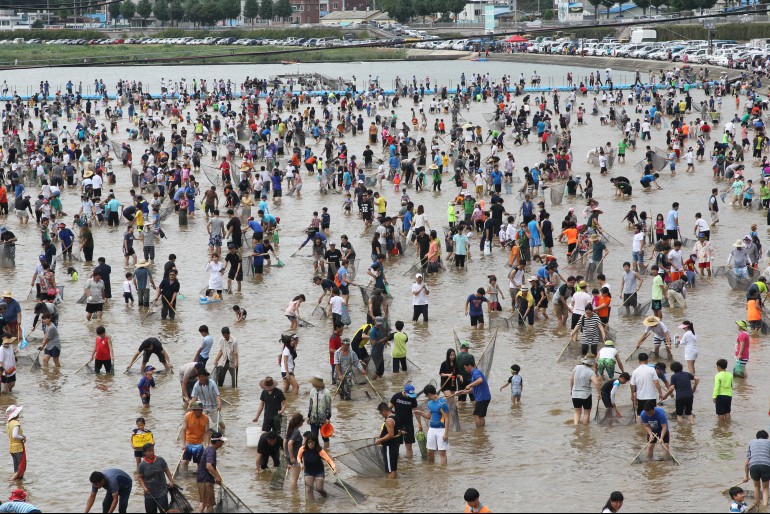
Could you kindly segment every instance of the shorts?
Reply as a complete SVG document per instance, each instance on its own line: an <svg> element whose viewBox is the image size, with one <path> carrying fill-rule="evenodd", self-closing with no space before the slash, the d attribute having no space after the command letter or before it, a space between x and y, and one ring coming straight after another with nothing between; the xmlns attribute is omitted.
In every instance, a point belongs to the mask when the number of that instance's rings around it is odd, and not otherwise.
<svg viewBox="0 0 770 514"><path fill-rule="evenodd" d="M386 468L387 473L396 472L398 467L399 445L395 445L388 446L383 446L381 449L383 457L385 462Z"/></svg>
<svg viewBox="0 0 770 514"><path fill-rule="evenodd" d="M15 372L12 376L7 376L3 375L0 379L0 383L7 384L15 383L16 381L16 377Z"/></svg>
<svg viewBox="0 0 770 514"><path fill-rule="evenodd" d="M540 239L536 238L531 238L529 241L529 247L532 248L536 248L540 246L542 244L541 243Z"/></svg>
<svg viewBox="0 0 770 514"><path fill-rule="evenodd" d="M199 462L204 452L204 446L201 444L187 444L183 456L183 460L188 462L191 460L195 463Z"/></svg>
<svg viewBox="0 0 770 514"><path fill-rule="evenodd" d="M623 296L624 304L623 302L623 307L635 307L638 305L638 301L637 294L635 293L624 293Z"/></svg>
<svg viewBox="0 0 770 514"><path fill-rule="evenodd" d="M485 400L481 401L477 400L474 407L473 415L483 418L487 416L487 411L490 401L491 400Z"/></svg>
<svg viewBox="0 0 770 514"><path fill-rule="evenodd" d="M644 263L644 252L642 251L636 251L632 252L632 262L635 262L643 265Z"/></svg>
<svg viewBox="0 0 770 514"><path fill-rule="evenodd" d="M349 295L349 286L346 284L341 284L339 288L342 295Z"/></svg>
<svg viewBox="0 0 770 514"><path fill-rule="evenodd" d="M213 246L220 247L222 246L222 238L221 234L216 234L218 235L211 235L209 238L209 246Z"/></svg>
<svg viewBox="0 0 770 514"><path fill-rule="evenodd" d="M403 436L403 444L414 444L416 441L415 436L415 432L413 423L411 421L403 425L402 429L406 432Z"/></svg>
<svg viewBox="0 0 770 514"><path fill-rule="evenodd" d="M731 410L732 396L718 395L716 398L715 406L716 414L719 415L723 415L730 414Z"/></svg>
<svg viewBox="0 0 770 514"><path fill-rule="evenodd" d="M650 443L651 444L655 444L659 441L655 437L648 435L647 439ZM665 444L669 444L669 437L670 433L667 431L665 435L662 439L663 443ZM653 433L659 437L660 437L660 433Z"/></svg>
<svg viewBox="0 0 770 514"><path fill-rule="evenodd" d="M151 396L148 394L144 395L143 393L140 397L143 405L148 405L150 404Z"/></svg>
<svg viewBox="0 0 770 514"><path fill-rule="evenodd" d="M749 473L752 480L756 481L769 482L770 480L770 465L754 465L749 468Z"/></svg>
<svg viewBox="0 0 770 514"><path fill-rule="evenodd" d="M87 303L86 306L86 312L91 314L104 311L103 310L103 303Z"/></svg>
<svg viewBox="0 0 770 514"><path fill-rule="evenodd" d="M281 198L282 196L282 190L278 189L280 190L274 190L273 193L273 198Z"/></svg>
<svg viewBox="0 0 770 514"><path fill-rule="evenodd" d="M235 280L239 282L243 281L243 273L242 268L240 271L236 272L236 270L231 268L230 272L228 274L228 279L231 280Z"/></svg>
<svg viewBox="0 0 770 514"><path fill-rule="evenodd" d="M484 324L484 319L483 314L481 315L471 315L470 318L471 326L476 326L479 324Z"/></svg>
<svg viewBox="0 0 770 514"><path fill-rule="evenodd" d="M710 262L699 262L698 265L699 269L706 269L710 268Z"/></svg>
<svg viewBox="0 0 770 514"><path fill-rule="evenodd" d="M135 250L131 247L132 248L124 249L124 256L128 257L132 256L136 254Z"/></svg>
<svg viewBox="0 0 770 514"><path fill-rule="evenodd" d="M53 348L44 350L44 355L47 355L53 358L58 358L60 355L61 350L58 346Z"/></svg>
<svg viewBox="0 0 770 514"><path fill-rule="evenodd" d="M560 317L566 315L568 311L567 307L564 303L560 302L556 302L558 303L554 303L554 312L557 317Z"/></svg>
<svg viewBox="0 0 770 514"><path fill-rule="evenodd" d="M139 449L140 450L135 449L134 452L134 457L137 458L141 458L145 455L144 454L143 450Z"/></svg>
<svg viewBox="0 0 770 514"><path fill-rule="evenodd" d="M592 396L588 396L590 397L584 399L582 398L572 398L573 407L576 409L583 409L589 412L592 408Z"/></svg>
<svg viewBox="0 0 770 514"><path fill-rule="evenodd" d="M660 311L662 308L662 300L652 300L651 305L652 310L655 311Z"/></svg>
<svg viewBox="0 0 770 514"><path fill-rule="evenodd" d="M427 438L427 449L433 451L445 451L449 449L449 445L448 441L444 441L443 437L445 433L446 428L432 428L432 427L428 429Z"/></svg>
<svg viewBox="0 0 770 514"><path fill-rule="evenodd" d="M637 399L637 415L641 415L641 413L649 408L654 408L657 404L657 399L646 399L648 400Z"/></svg>
<svg viewBox="0 0 770 514"><path fill-rule="evenodd" d="M689 396L691 397L679 398L676 399L676 412L677 416L686 415L692 415L692 410L694 398L693 396Z"/></svg>

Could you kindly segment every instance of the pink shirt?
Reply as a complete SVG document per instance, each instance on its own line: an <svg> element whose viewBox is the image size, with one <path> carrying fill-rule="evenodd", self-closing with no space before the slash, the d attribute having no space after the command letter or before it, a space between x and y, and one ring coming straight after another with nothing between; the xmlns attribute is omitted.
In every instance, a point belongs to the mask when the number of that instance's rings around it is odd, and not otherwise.
<svg viewBox="0 0 770 514"><path fill-rule="evenodd" d="M748 333L744 331L741 331L738 336L736 341L737 341L735 353L736 358L738 359L749 360L749 343L750 339ZM743 352L739 354L741 343L743 341Z"/></svg>

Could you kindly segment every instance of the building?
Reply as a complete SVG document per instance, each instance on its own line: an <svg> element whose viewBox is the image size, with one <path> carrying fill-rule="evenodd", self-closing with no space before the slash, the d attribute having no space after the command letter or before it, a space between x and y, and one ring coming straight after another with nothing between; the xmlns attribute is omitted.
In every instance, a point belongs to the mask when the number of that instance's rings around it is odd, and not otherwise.
<svg viewBox="0 0 770 514"><path fill-rule="evenodd" d="M322 17L320 23L324 25L344 26L356 24L367 24L374 21L381 22L389 21L388 14L378 10L357 10L353 11L342 11L332 12ZM333 3L338 0L328 0Z"/></svg>
<svg viewBox="0 0 770 514"><path fill-rule="evenodd" d="M496 20L514 11L507 2L502 3L493 1L483 0L470 0L465 6L464 10L457 15L457 23L485 23L485 10L487 6L494 6L494 15Z"/></svg>
<svg viewBox="0 0 770 514"><path fill-rule="evenodd" d="M578 22L583 20L584 12L584 3L566 0L563 0L558 2L556 9L558 14L558 20L561 22Z"/></svg>
<svg viewBox="0 0 770 514"><path fill-rule="evenodd" d="M319 2L320 6L320 16L323 17L333 12L344 11L366 11L369 6L368 0L322 0Z"/></svg>
<svg viewBox="0 0 770 514"><path fill-rule="evenodd" d="M290 0L292 7L292 13L291 20L293 23L304 24L318 24L320 20L320 9L319 0Z"/></svg>

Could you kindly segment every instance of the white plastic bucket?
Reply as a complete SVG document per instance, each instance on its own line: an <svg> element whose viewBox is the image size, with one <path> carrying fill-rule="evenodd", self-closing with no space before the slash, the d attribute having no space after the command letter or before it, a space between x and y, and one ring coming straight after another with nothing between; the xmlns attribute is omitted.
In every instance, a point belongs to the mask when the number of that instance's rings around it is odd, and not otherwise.
<svg viewBox="0 0 770 514"><path fill-rule="evenodd" d="M247 447L257 447L259 439L261 435L261 428L258 426L255 426L246 428L246 443Z"/></svg>

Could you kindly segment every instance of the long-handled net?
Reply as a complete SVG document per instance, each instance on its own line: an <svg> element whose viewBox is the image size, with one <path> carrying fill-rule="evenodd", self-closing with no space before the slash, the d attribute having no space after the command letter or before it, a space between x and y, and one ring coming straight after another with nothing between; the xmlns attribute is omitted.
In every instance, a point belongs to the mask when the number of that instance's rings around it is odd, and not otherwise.
<svg viewBox="0 0 770 514"><path fill-rule="evenodd" d="M214 508L214 513L252 513L253 511L247 507L243 501L230 489L226 485L221 484L219 491L217 502Z"/></svg>
<svg viewBox="0 0 770 514"><path fill-rule="evenodd" d="M564 348L562 352L558 357L557 362L562 363L570 360L574 360L578 359L581 355L581 349L582 345L577 341L570 341Z"/></svg>
<svg viewBox="0 0 770 514"><path fill-rule="evenodd" d="M499 315L493 316L490 315L489 319L489 323L490 329L504 329L506 330L510 328L513 321L507 317Z"/></svg>
<svg viewBox="0 0 770 514"><path fill-rule="evenodd" d="M193 508L184 495L182 491L178 486L174 485L170 492L170 497L171 499L168 512L193 513Z"/></svg>
<svg viewBox="0 0 770 514"><path fill-rule="evenodd" d="M739 290L744 290L748 288L752 283L750 279L740 278L736 277L734 273L730 272L725 273L729 284L732 289Z"/></svg>
<svg viewBox="0 0 770 514"><path fill-rule="evenodd" d="M336 490L340 492L345 495L348 495L353 498L353 499L356 504L360 504L366 501L367 498L365 494L356 488L352 486L349 482L345 481L338 477L336 477L335 481L331 484L334 486L332 490Z"/></svg>
<svg viewBox="0 0 770 514"><path fill-rule="evenodd" d="M337 456L336 459L361 476L372 478L381 478L387 474L387 469L385 459L380 447L374 444L373 437L354 441L345 441L341 443L343 447L347 449L347 453Z"/></svg>
<svg viewBox="0 0 770 514"><path fill-rule="evenodd" d="M488 380L491 371L494 354L495 350L497 335L497 331L496 331L491 341L487 346L477 364L477 368L481 371Z"/></svg>
<svg viewBox="0 0 770 514"><path fill-rule="evenodd" d="M605 334L605 342L606 340L610 340L614 341L617 340L617 331L613 328L608 325L603 325L604 330Z"/></svg>
<svg viewBox="0 0 770 514"><path fill-rule="evenodd" d="M221 170L212 167L208 165L202 164L201 169L206 177L212 185L217 186L222 186L222 179Z"/></svg>
<svg viewBox="0 0 770 514"><path fill-rule="evenodd" d="M636 412L633 405L617 406L622 416L618 417L614 409L604 407L603 403L600 401L597 407L597 411L595 418L600 425L609 427L614 426L628 426L634 424L636 421Z"/></svg>
<svg viewBox="0 0 770 514"><path fill-rule="evenodd" d="M630 314L631 316L640 317L646 316L650 309L652 301L651 300L643 304L639 305L632 308Z"/></svg>
<svg viewBox="0 0 770 514"><path fill-rule="evenodd" d="M549 192L552 205L561 205L564 198L564 194L566 189L566 184L557 184L550 187L550 192Z"/></svg>
<svg viewBox="0 0 770 514"><path fill-rule="evenodd" d="M449 407L449 411L446 417L445 422L447 429L451 432L460 432L461 430L460 420L458 406L458 401L456 397L451 397L446 399Z"/></svg>

